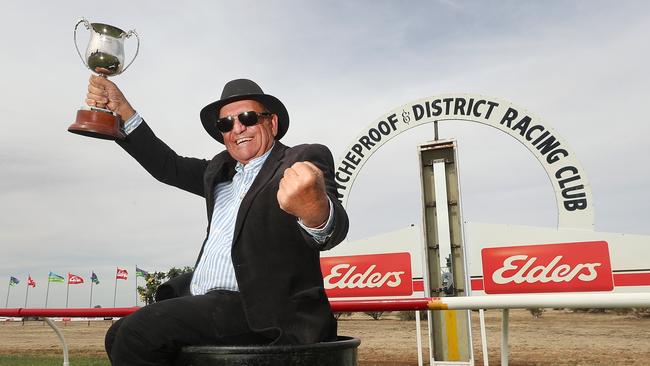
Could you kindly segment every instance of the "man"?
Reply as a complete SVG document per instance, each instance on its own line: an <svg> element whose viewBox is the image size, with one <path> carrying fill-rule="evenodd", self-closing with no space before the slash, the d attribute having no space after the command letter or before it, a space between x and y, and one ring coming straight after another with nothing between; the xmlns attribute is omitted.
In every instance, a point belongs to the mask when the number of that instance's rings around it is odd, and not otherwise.
<svg viewBox="0 0 650 366"><path fill-rule="evenodd" d="M105 78L91 76L87 98L87 105L109 108L124 118L127 138L117 143L158 180L204 197L207 205L208 229L193 275L176 277L157 290L156 302L115 323L106 334L106 350L114 365L165 365L171 363L182 346L213 344L303 344L336 339L336 324L324 292L319 263L319 251L331 248L343 240L348 231L348 218L336 197L332 154L322 145L285 146L279 141L289 127L289 118L286 108L277 98L267 94L253 81L241 79L231 81L225 85L220 99L204 107L200 115L205 130L227 149L209 160L180 157L157 138L115 85Z"/></svg>

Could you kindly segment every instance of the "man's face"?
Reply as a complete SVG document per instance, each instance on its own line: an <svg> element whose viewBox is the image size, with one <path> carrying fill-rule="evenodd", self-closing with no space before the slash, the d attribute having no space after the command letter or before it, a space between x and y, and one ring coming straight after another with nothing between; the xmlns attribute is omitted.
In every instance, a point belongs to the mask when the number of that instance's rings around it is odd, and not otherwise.
<svg viewBox="0 0 650 366"><path fill-rule="evenodd" d="M241 124L237 116L241 113L250 111L261 112L267 111L262 104L256 101L250 100L242 100L230 103L222 107L219 113L219 118L231 116L235 119L232 130L226 133L222 133L225 147L233 158L242 164L246 164L251 160L260 156L267 152L273 146L274 138L277 133L278 120L275 114L265 118L258 116L258 123L253 126L245 126Z"/></svg>

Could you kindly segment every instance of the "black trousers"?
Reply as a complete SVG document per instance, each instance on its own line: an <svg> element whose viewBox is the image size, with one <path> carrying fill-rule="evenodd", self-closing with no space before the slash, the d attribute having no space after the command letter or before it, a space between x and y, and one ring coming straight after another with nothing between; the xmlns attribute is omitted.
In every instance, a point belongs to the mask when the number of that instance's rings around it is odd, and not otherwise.
<svg viewBox="0 0 650 366"><path fill-rule="evenodd" d="M179 297L148 305L128 316L119 320L110 327L105 338L105 348L112 365L122 366L171 365L182 347L188 345L219 345L267 344L272 341L249 329L238 292L216 290L204 295Z"/></svg>

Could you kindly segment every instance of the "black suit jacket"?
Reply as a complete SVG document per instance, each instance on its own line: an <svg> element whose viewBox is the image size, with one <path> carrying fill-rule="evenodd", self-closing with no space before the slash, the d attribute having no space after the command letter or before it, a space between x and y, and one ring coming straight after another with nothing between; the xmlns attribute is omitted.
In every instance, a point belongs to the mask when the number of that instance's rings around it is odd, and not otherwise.
<svg viewBox="0 0 650 366"><path fill-rule="evenodd" d="M332 155L326 147L321 145L301 145L290 148L276 141L271 153L258 174L242 202L237 215L231 253L236 277L249 326L275 343L312 343L336 338L336 324L324 291L318 251L332 248L345 238L348 228L348 217L337 199ZM155 136L149 127L144 122L130 134L127 139L118 143L149 172L160 181L199 195L206 199L208 234L214 206L214 184L232 179L236 162L225 150L209 161L200 159L181 157ZM277 201L277 190L285 169L299 161L311 161L324 172L327 193L333 205L334 215L334 232L325 243L319 244L297 224L297 218L281 210ZM157 300L182 295L188 295L191 276L181 276L162 286L156 296ZM204 241L197 263L203 253Z"/></svg>

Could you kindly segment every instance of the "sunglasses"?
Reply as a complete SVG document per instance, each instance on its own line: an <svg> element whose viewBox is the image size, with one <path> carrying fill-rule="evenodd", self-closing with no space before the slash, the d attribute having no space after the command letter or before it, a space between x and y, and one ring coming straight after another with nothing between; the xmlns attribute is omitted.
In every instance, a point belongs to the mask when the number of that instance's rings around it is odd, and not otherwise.
<svg viewBox="0 0 650 366"><path fill-rule="evenodd" d="M241 113L236 116L231 115L217 119L215 124L217 129L222 133L226 133L232 130L234 125L235 117L238 119L241 124L248 127L256 125L259 121L260 118L267 118L272 116L272 113L266 112L247 111Z"/></svg>

